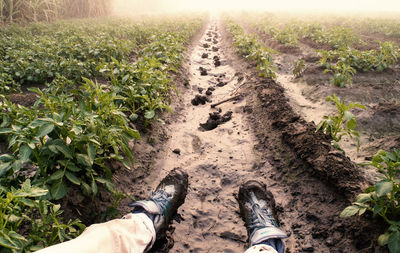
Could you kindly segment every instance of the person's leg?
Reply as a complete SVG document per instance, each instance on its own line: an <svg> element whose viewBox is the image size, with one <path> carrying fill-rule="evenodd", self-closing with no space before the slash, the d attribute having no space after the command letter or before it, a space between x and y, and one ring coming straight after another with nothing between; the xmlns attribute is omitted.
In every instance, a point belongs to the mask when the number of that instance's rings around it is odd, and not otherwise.
<svg viewBox="0 0 400 253"><path fill-rule="evenodd" d="M156 235L153 223L149 217L143 213L141 214L128 214L122 219L115 219L105 223L91 225L78 237L72 240L43 249L37 252L44 253L68 253L73 252L90 253L129 252L144 252L149 245L151 245L155 241Z"/></svg>
<svg viewBox="0 0 400 253"><path fill-rule="evenodd" d="M278 226L268 206L268 200L265 186L259 182L255 181L248 181L240 187L238 200L241 214L246 226L248 232L250 247L245 253L265 251L266 252L275 252L284 253L284 245L281 239L286 238L286 234L278 228Z"/></svg>
<svg viewBox="0 0 400 253"><path fill-rule="evenodd" d="M160 183L155 192L151 194L150 198L146 200L136 202L130 205L133 209L132 213L125 216L121 219L116 219L105 223L92 225L85 230L80 236L70 241L52 246L39 251L41 253L65 253L69 252L90 253L112 253L144 252L150 249L156 239L156 235L161 234L167 227L172 217L176 212L179 206L183 203L186 196L188 184L188 178L187 174L177 167L169 173Z"/></svg>

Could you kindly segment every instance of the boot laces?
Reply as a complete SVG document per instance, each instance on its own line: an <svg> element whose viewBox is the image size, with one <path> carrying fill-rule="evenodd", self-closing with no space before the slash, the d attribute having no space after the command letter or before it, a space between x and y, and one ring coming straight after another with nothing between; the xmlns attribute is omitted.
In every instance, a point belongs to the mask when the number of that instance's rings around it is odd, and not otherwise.
<svg viewBox="0 0 400 253"><path fill-rule="evenodd" d="M169 208L171 202L170 202L172 198L172 195L166 191L162 189L155 192L153 192L150 197L149 200L153 201L160 209L160 210L164 215L165 217L168 208Z"/></svg>
<svg viewBox="0 0 400 253"><path fill-rule="evenodd" d="M251 194L250 203L251 209L249 227L251 231L253 231L260 228L273 226L277 227L276 221L275 220L271 213L268 209L265 204L266 204L265 201L257 199L253 192L249 193Z"/></svg>

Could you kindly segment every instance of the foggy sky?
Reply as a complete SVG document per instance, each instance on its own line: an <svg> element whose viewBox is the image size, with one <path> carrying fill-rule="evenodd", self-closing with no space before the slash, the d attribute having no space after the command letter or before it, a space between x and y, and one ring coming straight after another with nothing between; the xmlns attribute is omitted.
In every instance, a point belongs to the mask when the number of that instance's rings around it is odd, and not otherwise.
<svg viewBox="0 0 400 253"><path fill-rule="evenodd" d="M114 0L114 12L128 15L134 13L153 13L166 12L189 11L201 11L246 10L262 10L304 11L310 10L315 11L321 10L324 11L338 11L342 10L347 11L383 11L400 12L400 0L317 0L240 0L154 0Z"/></svg>

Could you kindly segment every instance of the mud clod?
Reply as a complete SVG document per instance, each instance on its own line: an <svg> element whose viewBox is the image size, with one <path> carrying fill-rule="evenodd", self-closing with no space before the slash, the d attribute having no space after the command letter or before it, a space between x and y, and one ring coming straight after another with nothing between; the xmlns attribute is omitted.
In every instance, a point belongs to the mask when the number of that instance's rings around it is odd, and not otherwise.
<svg viewBox="0 0 400 253"><path fill-rule="evenodd" d="M212 92L216 89L213 87L209 87L206 92L207 97L208 96L212 95Z"/></svg>
<svg viewBox="0 0 400 253"><path fill-rule="evenodd" d="M205 48L209 48L211 46L207 43L204 43L203 46Z"/></svg>
<svg viewBox="0 0 400 253"><path fill-rule="evenodd" d="M231 120L232 116L232 111L229 111L227 112L223 115L221 115L221 112L217 111L219 112L214 112L209 114L209 118L206 123L201 123L200 126L203 130L208 131L212 130L218 127L218 125L220 125Z"/></svg>
<svg viewBox="0 0 400 253"><path fill-rule="evenodd" d="M222 82L222 81L217 84L218 87L222 87L228 84L226 82Z"/></svg>
<svg viewBox="0 0 400 253"><path fill-rule="evenodd" d="M201 76L205 76L209 73L207 73L207 69L206 69L202 67L199 68Z"/></svg>
<svg viewBox="0 0 400 253"><path fill-rule="evenodd" d="M208 53L203 53L201 57L204 58L202 59L208 58Z"/></svg>
<svg viewBox="0 0 400 253"><path fill-rule="evenodd" d="M173 154L174 153L178 155L182 154L181 153L181 150L177 148L173 150Z"/></svg>
<svg viewBox="0 0 400 253"><path fill-rule="evenodd" d="M212 49L212 51L217 52L219 49L219 47L217 47L213 46Z"/></svg>
<svg viewBox="0 0 400 253"><path fill-rule="evenodd" d="M214 56L213 58L214 62L214 66L217 67L221 65L221 62L219 56Z"/></svg>
<svg viewBox="0 0 400 253"><path fill-rule="evenodd" d="M193 98L191 102L192 104L192 105L196 106L200 104L204 105L205 104L207 103L205 102L211 102L209 98L205 96L200 95L196 95L194 99Z"/></svg>

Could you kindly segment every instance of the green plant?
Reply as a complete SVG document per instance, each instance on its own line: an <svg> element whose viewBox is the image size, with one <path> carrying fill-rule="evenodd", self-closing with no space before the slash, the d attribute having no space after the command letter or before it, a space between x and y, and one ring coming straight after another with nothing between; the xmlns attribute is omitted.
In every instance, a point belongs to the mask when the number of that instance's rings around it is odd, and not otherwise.
<svg viewBox="0 0 400 253"><path fill-rule="evenodd" d="M251 35L245 34L243 28L229 20L228 26L229 30L233 37L234 43L237 52L243 55L248 59L256 62L258 71L260 71L259 75L266 78L270 78L275 79L276 77L275 69L273 61L272 54L277 52L262 45L262 44L255 35Z"/></svg>
<svg viewBox="0 0 400 253"><path fill-rule="evenodd" d="M56 205L47 200L40 199L47 194L47 190L36 186L32 186L29 179L23 183L19 189L13 187L9 190L4 187L0 187L0 245L5 248L10 249L11 252L34 251L44 247L59 243L77 236L82 232L85 227L78 219L64 224L60 219L61 214L60 205ZM24 235L20 234L20 229L27 230L26 224L29 224L28 231L24 231Z"/></svg>
<svg viewBox="0 0 400 253"><path fill-rule="evenodd" d="M294 67L292 72L295 77L296 78L297 78L301 77L306 68L305 61L302 59L298 59L300 60L294 61L293 65Z"/></svg>
<svg viewBox="0 0 400 253"><path fill-rule="evenodd" d="M324 73L333 72L333 79L332 77L331 84L332 84L339 87L346 87L346 85L351 85L352 83L352 76L357 72L354 68L347 64L343 62L337 62L339 63L330 65L330 68L325 70Z"/></svg>
<svg viewBox="0 0 400 253"><path fill-rule="evenodd" d="M326 134L330 134L332 140L331 144L336 148L344 152L339 146L339 142L343 136L347 135L352 138L355 138L357 147L358 150L360 143L359 144L360 139L359 134L355 129L357 125L356 118L349 110L353 108L360 108L366 110L365 106L358 103L350 103L346 105L343 101L334 94L333 97L329 95L326 99L327 102L334 102L336 106L337 110L337 115L331 116L324 116L322 121L318 124L316 128L316 132L322 130Z"/></svg>
<svg viewBox="0 0 400 253"><path fill-rule="evenodd" d="M378 237L378 242L381 246L388 245L389 250L393 253L400 252L400 180L400 151L396 149L392 152L381 150L375 154L371 162L367 164L376 167L381 174L380 180L373 185L367 188L364 193L358 195L355 202L352 203L352 205L345 208L340 215L340 217L347 217L355 215L355 214L362 215L368 211L375 217L380 216L389 226L387 231Z"/></svg>

